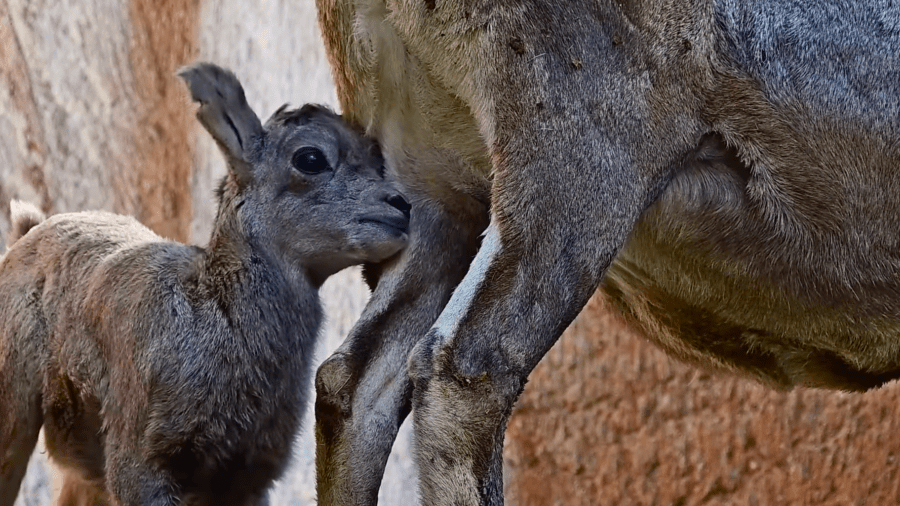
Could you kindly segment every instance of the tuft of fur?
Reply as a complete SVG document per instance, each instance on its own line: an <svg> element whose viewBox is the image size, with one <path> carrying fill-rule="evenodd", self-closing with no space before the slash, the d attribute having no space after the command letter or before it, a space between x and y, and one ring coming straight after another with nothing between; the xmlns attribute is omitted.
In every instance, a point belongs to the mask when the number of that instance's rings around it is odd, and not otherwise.
<svg viewBox="0 0 900 506"><path fill-rule="evenodd" d="M46 219L45 214L36 206L29 202L14 199L10 201L10 218L11 226L7 238L7 247L9 248L29 231L37 225Z"/></svg>

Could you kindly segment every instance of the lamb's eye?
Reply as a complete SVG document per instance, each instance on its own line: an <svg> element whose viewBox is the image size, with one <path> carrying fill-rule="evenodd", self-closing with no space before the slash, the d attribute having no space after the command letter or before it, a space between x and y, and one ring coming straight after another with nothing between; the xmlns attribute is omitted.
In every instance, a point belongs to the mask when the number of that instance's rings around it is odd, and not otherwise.
<svg viewBox="0 0 900 506"><path fill-rule="evenodd" d="M295 152L292 157L292 163L293 167L303 173L312 175L321 173L332 169L331 168L324 154L319 149L311 147L303 147Z"/></svg>

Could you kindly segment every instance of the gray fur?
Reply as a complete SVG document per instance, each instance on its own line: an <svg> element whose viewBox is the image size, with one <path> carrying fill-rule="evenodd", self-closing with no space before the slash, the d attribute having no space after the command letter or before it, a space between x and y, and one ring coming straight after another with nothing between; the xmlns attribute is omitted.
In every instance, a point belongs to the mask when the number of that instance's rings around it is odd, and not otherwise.
<svg viewBox="0 0 900 506"><path fill-rule="evenodd" d="M305 404L313 350L322 316L317 287L331 274L354 263L384 261L404 247L410 208L393 183L384 179L381 156L373 143L325 108L307 105L298 110L280 110L262 127L233 74L212 64L199 64L180 71L199 107L198 117L223 150L230 170L220 189L218 213L208 247L199 248L164 240L130 217L95 211L51 216L23 235L31 215L20 206L12 211L18 238L0 263L0 465L0 505L11 506L42 424L51 458L65 472L60 504L239 505L263 503L267 487L284 470ZM314 147L326 165L292 162Z"/></svg>
<svg viewBox="0 0 900 506"><path fill-rule="evenodd" d="M742 373L781 389L802 385L863 391L900 376L900 99L900 8L892 1L573 0L569 1L317 0L321 25L344 113L380 138L385 155L417 206L408 247L397 260L366 268L375 287L371 302L345 344L319 368L317 383L318 482L320 505L372 504L397 426L413 410L423 505L502 504L502 431L529 373L599 286L627 318L673 356L711 368ZM477 253L478 237L491 221L490 249ZM453 300L450 295L470 264L475 266ZM408 360L409 376L399 371Z"/></svg>

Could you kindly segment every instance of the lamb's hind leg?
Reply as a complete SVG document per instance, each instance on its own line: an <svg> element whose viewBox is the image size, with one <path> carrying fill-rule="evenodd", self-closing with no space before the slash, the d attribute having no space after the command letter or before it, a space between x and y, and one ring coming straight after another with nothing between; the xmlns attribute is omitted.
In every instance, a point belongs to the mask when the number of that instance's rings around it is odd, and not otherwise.
<svg viewBox="0 0 900 506"><path fill-rule="evenodd" d="M36 444L42 423L42 365L46 357L46 327L40 312L34 309L40 306L40 296L38 290L28 283L26 274L11 271L9 257L0 264L0 279L8 282L0 283L0 506L11 506L16 498L31 454ZM7 281L27 279L24 285Z"/></svg>
<svg viewBox="0 0 900 506"><path fill-rule="evenodd" d="M345 342L319 369L316 380L317 489L319 505L375 505L384 469L399 427L409 411L411 387L407 373L408 356L414 346L432 324L448 300L453 289L464 274L468 263L477 249L478 237L487 223L486 206L473 201L466 206L467 197L461 198L464 209L456 209L450 214L444 206L413 196L413 208L409 246L390 266L367 266L367 277L377 276L378 280L370 302Z"/></svg>
<svg viewBox="0 0 900 506"><path fill-rule="evenodd" d="M25 474L29 459L36 444L42 423L41 404L41 380L38 368L34 362L37 358L23 352L15 346L14 336L0 334L0 506L11 506L14 502Z"/></svg>
<svg viewBox="0 0 900 506"><path fill-rule="evenodd" d="M0 403L3 407L0 417L0 506L11 506L15 500L28 465L29 459L37 441L41 425L40 412L40 398L20 401L16 400L9 401L8 390L11 386L4 376L0 381L0 392L4 392L0 397Z"/></svg>

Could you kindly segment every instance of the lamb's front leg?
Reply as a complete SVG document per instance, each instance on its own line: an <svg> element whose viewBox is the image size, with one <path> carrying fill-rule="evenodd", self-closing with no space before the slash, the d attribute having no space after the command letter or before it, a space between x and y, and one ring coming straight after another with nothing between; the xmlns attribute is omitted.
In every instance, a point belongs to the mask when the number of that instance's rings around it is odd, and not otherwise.
<svg viewBox="0 0 900 506"><path fill-rule="evenodd" d="M413 206L408 246L391 265L367 267L369 277L377 277L377 285L365 310L342 346L320 366L316 379L317 501L322 505L345 506L375 504L385 466L398 431L410 408L411 385L407 374L409 354L438 316L477 250L478 238L487 223L486 207L468 197L460 197L452 214L446 206L422 196L411 195Z"/></svg>
<svg viewBox="0 0 900 506"><path fill-rule="evenodd" d="M119 505L175 506L181 503L175 481L170 475L151 463L144 460L133 451L128 450L126 446L117 444L113 437L107 440L106 475L107 487L113 498L113 503Z"/></svg>

